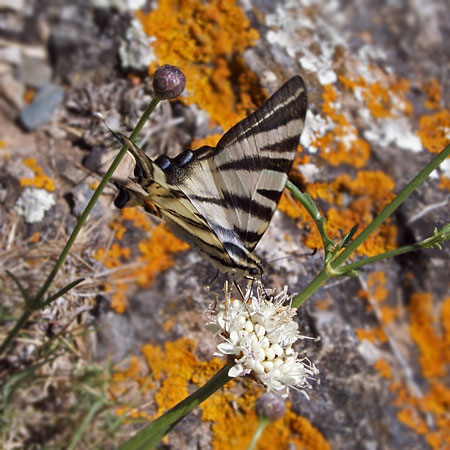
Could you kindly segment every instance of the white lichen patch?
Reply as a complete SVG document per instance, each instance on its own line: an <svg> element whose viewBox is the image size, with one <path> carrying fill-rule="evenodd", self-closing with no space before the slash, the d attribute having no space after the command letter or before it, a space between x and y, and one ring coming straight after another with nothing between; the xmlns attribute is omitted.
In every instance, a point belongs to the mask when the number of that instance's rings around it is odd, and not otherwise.
<svg viewBox="0 0 450 450"><path fill-rule="evenodd" d="M15 208L18 213L19 214L24 217L25 222L30 223L35 223L40 221L44 218L45 212L55 205L55 200L53 195L45 190L27 187L16 202Z"/></svg>
<svg viewBox="0 0 450 450"><path fill-rule="evenodd" d="M315 114L310 110L308 110L306 116L305 123L300 140L302 147L310 153L315 153L318 149L313 144L317 138L323 136L334 128L334 124L328 117L324 117L319 114Z"/></svg>
<svg viewBox="0 0 450 450"><path fill-rule="evenodd" d="M372 143L378 146L394 146L400 149L415 152L421 151L423 147L412 126L409 114L410 108L405 92L408 88L390 89L392 83L395 87L396 79L385 49L369 43L363 44L354 54L349 51L352 34L346 27L345 9L340 1L321 2L317 0L288 0L276 6L275 12L266 16L265 23L269 29L265 36L268 42L280 46L288 56L297 60L304 71L312 73L321 85L333 85L337 93L337 99L332 106L337 113L344 115L350 125L347 131L340 126L338 139L350 149L358 137L358 131L361 127L363 136ZM301 143L304 148L313 153L318 150L312 144L334 128L332 120L317 113L313 114L308 112L305 128L301 137ZM338 82L337 68L347 80L355 80L354 87L346 89ZM371 89L375 83L381 92L389 90L389 100L383 105L384 98L378 100L376 89ZM382 108L386 108L387 117L380 117L380 111L374 110L380 100ZM355 117L363 118L364 122L355 123ZM368 105L368 98L373 103ZM352 112L357 111L356 117Z"/></svg>
<svg viewBox="0 0 450 450"><path fill-rule="evenodd" d="M379 119L375 121L373 120L369 122L370 129L365 131L363 134L368 141L382 147L386 147L394 145L400 149L407 150L414 152L420 152L423 148L421 140L410 128L410 126L406 118L399 118L397 119L391 118Z"/></svg>

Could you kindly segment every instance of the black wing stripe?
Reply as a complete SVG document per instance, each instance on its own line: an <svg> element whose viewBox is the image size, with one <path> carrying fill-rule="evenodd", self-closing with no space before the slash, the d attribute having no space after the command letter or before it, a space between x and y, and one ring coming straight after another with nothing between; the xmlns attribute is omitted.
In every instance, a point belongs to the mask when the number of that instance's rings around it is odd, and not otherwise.
<svg viewBox="0 0 450 450"><path fill-rule="evenodd" d="M216 152L220 152L223 148L232 145L238 141L250 138L253 134L270 131L286 125L293 121L299 121L299 129L301 129L306 113L307 105L306 90L301 77L295 77L290 80L271 97L256 111L230 129L220 140L215 150Z"/></svg>
<svg viewBox="0 0 450 450"><path fill-rule="evenodd" d="M243 271L247 271L248 269L248 265L247 263L248 259L242 260L242 263L240 264L235 260L229 260L213 254L208 254L208 257L212 260L219 262L222 266L234 269L238 269Z"/></svg>
<svg viewBox="0 0 450 450"><path fill-rule="evenodd" d="M260 239L262 235L261 233L255 231L245 230L242 229L238 227L234 227L233 230L245 244L247 247L251 247L255 245Z"/></svg>
<svg viewBox="0 0 450 450"><path fill-rule="evenodd" d="M216 170L220 172L241 170L254 171L260 171L263 169L286 173L290 169L292 162L292 158L277 158L253 156L248 156L234 161L230 161L217 166Z"/></svg>
<svg viewBox="0 0 450 450"><path fill-rule="evenodd" d="M228 229L221 226L217 224L213 224L212 227L218 235L220 235L223 241L232 240L236 235L245 243L253 245L258 242L261 237L261 233L254 231L246 230L241 228L237 226L234 226L233 229Z"/></svg>
<svg viewBox="0 0 450 450"><path fill-rule="evenodd" d="M281 193L283 191L268 189L259 189L258 188L257 193L266 198L274 202L278 203L279 197L280 199Z"/></svg>
<svg viewBox="0 0 450 450"><path fill-rule="evenodd" d="M273 215L273 208L268 206L263 205L248 196L238 195L227 191L223 191L223 197L219 198L200 196L192 196L191 199L202 202L221 206L226 209L229 208L236 208L247 212L251 211L252 215L260 219L267 220Z"/></svg>
<svg viewBox="0 0 450 450"><path fill-rule="evenodd" d="M260 148L259 149L260 152L271 152L275 153L290 152L297 147L299 140L298 135L289 137L279 142L272 144L267 145Z"/></svg>
<svg viewBox="0 0 450 450"><path fill-rule="evenodd" d="M192 227L202 231L211 232L210 227L202 223L184 215L172 209L168 208L166 208L162 214L163 215L169 215L177 218L183 221Z"/></svg>

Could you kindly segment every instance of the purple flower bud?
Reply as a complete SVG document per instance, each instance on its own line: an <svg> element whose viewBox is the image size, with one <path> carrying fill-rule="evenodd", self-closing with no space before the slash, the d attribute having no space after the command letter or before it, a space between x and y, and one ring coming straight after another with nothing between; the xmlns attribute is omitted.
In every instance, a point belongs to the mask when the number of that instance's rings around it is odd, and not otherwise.
<svg viewBox="0 0 450 450"><path fill-rule="evenodd" d="M155 71L153 79L153 83L154 97L160 100L174 98L180 95L184 90L186 82L186 78L185 76L178 67L165 64Z"/></svg>
<svg viewBox="0 0 450 450"><path fill-rule="evenodd" d="M272 422L277 420L281 418L285 413L285 403L283 399L277 395L272 393L264 394L257 399L255 405L255 410L258 417L267 419Z"/></svg>

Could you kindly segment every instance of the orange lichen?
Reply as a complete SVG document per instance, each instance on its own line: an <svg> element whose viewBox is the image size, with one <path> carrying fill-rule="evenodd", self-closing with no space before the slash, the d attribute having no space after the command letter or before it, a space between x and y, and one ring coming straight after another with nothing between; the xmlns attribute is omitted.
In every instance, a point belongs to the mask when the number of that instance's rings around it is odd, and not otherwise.
<svg viewBox="0 0 450 450"><path fill-rule="evenodd" d="M387 305L384 305L380 307L380 309L381 319L384 325L388 325L392 323L395 320L400 317L401 313L401 311L399 308L391 307Z"/></svg>
<svg viewBox="0 0 450 450"><path fill-rule="evenodd" d="M123 236L127 230L123 223L119 222L120 223L111 223L110 226L115 232L115 238L118 240L122 240Z"/></svg>
<svg viewBox="0 0 450 450"><path fill-rule="evenodd" d="M212 422L213 437L212 444L212 449L229 450L237 448L247 448L257 427L257 418L254 411L254 404L257 398L261 393L259 388L247 383L244 393L238 396L226 390L211 397L200 406L202 410L202 420ZM328 450L329 445L323 436L306 418L299 416L291 410L291 405L287 402L285 415L279 420L269 425L262 435L256 447L260 450L270 450L276 448L310 448Z"/></svg>
<svg viewBox="0 0 450 450"><path fill-rule="evenodd" d="M192 148L197 149L195 148L199 148L203 146L208 146L215 147L222 136L222 135L223 134L215 133L199 139L194 139L192 142Z"/></svg>
<svg viewBox="0 0 450 450"><path fill-rule="evenodd" d="M371 222L376 215L394 196L393 190L395 185L392 179L381 171L360 171L353 180L347 175L338 176L335 181L328 183L312 183L306 185L306 192L314 199L319 198L337 206L329 209L326 215L327 221L324 228L331 239L339 239L356 224L360 224L355 237L361 232L363 228ZM303 243L311 248L322 248L322 242L313 221L305 209L288 193L283 193L278 208L294 219L299 219L299 226L308 231ZM361 255L372 256L396 248L396 240L397 230L388 220L363 243L356 252ZM344 198L346 203L345 209L339 206L344 203ZM349 197L355 199L349 203Z"/></svg>
<svg viewBox="0 0 450 450"><path fill-rule="evenodd" d="M167 333L176 325L176 321L172 318L171 318L167 320L166 321L163 325L163 329L165 333Z"/></svg>
<svg viewBox="0 0 450 450"><path fill-rule="evenodd" d="M449 344L450 340L450 297L443 302L440 314L443 332L441 336L434 329L436 322L431 313L432 294L424 293L416 293L411 296L409 308L411 325L410 329L411 335L418 347L420 352L419 359L423 373L429 384L428 392L422 397L416 397L410 394L406 388L399 383L393 384L390 389L396 394L395 405L403 407L398 414L399 420L423 436L432 449L450 448L450 421L448 414L450 407L450 389L441 382L440 378L446 379L450 358ZM424 415L431 416L434 423L433 429L431 431L424 419Z"/></svg>
<svg viewBox="0 0 450 450"><path fill-rule="evenodd" d="M0 149L3 149L7 147L7 142L4 140L0 140Z"/></svg>
<svg viewBox="0 0 450 450"><path fill-rule="evenodd" d="M129 364L125 369L121 369L116 366L113 370L114 370L112 381L117 382L123 381L129 379L136 380L140 379L140 372L141 374L140 364L139 360L137 356L131 356L129 360Z"/></svg>
<svg viewBox="0 0 450 450"><path fill-rule="evenodd" d="M40 237L40 233L41 232L37 231L29 238L29 242L32 243L37 243L39 241Z"/></svg>
<svg viewBox="0 0 450 450"><path fill-rule="evenodd" d="M442 305L441 316L442 327L444 332L444 337L447 347L448 351L450 351L450 297L447 297L444 301Z"/></svg>
<svg viewBox="0 0 450 450"><path fill-rule="evenodd" d="M278 205L278 209L280 210L293 219L297 219L301 218L302 220L307 221L310 217L304 207L286 190L283 192ZM310 220L311 226L313 223L312 218Z"/></svg>
<svg viewBox="0 0 450 450"><path fill-rule="evenodd" d="M328 298L329 299L319 299L315 301L315 308L318 310L327 310L331 307L333 302L332 299Z"/></svg>
<svg viewBox="0 0 450 450"><path fill-rule="evenodd" d="M146 231L151 229L152 223L147 214L137 208L124 208L120 210L121 216L123 220L128 220L136 227Z"/></svg>
<svg viewBox="0 0 450 450"><path fill-rule="evenodd" d="M431 109L436 109L440 108L442 99L441 86L436 78L431 78L424 84L423 88L425 93L427 97L424 104L426 108Z"/></svg>
<svg viewBox="0 0 450 450"><path fill-rule="evenodd" d="M392 373L388 363L384 359L380 359L375 362L374 367L380 374L383 378L390 379L392 379Z"/></svg>
<svg viewBox="0 0 450 450"><path fill-rule="evenodd" d="M371 295L372 293L372 298L380 302L386 301L388 295L388 291L386 287L386 274L381 271L375 271L370 274L368 278L367 285L370 289Z"/></svg>
<svg viewBox="0 0 450 450"><path fill-rule="evenodd" d="M155 396L155 400L158 408L157 415L160 415L180 401L189 395L188 388L188 384L192 377L199 363L197 359L193 353L194 345L193 341L186 339L180 339L175 342L167 342L164 347L164 351L159 347L148 344L141 349L150 370L153 374L154 379L161 382L161 386ZM161 378L164 373L164 379Z"/></svg>
<svg viewBox="0 0 450 450"><path fill-rule="evenodd" d="M223 367L224 362L216 358L206 362L198 360L194 353L194 342L185 338L172 342L167 342L164 347L148 344L142 347L142 357L131 357L128 367L121 369L115 368L108 392L115 399L118 406L115 410L117 415L148 420L153 420L183 399L192 391L191 385L202 386ZM244 386L235 393L236 382L232 380L201 404L202 420L211 423L212 435L211 448L224 450L247 447L257 427L257 420L254 410L255 401L262 391L251 379L239 378ZM298 448L311 448L329 450L329 445L319 431L306 419L293 412L288 402L284 417L268 426L258 444L258 449L287 448L291 446ZM128 404L125 397L127 392L137 393L136 389L140 389L141 404L146 404L146 408ZM148 413L149 405L155 413ZM152 382L148 383L150 373ZM154 401L148 396L153 395Z"/></svg>
<svg viewBox="0 0 450 450"><path fill-rule="evenodd" d="M387 342L387 337L384 331L381 327L372 327L374 328L366 329L356 329L355 332L359 340L369 340L369 341L374 343L378 341L379 342L384 343L382 342Z"/></svg>
<svg viewBox="0 0 450 450"><path fill-rule="evenodd" d="M124 283L119 281L114 283L114 288L110 287L113 292L111 300L111 308L115 310L119 314L123 314L127 307L128 303L127 299L126 294L128 290L128 286Z"/></svg>
<svg viewBox="0 0 450 450"><path fill-rule="evenodd" d="M102 249L98 249L94 255L97 260L102 261L103 265L108 268L115 268L121 266L123 263L123 261L129 258L131 254L131 249L127 248L120 247L118 244L114 243L109 250Z"/></svg>
<svg viewBox="0 0 450 450"><path fill-rule="evenodd" d="M32 102L36 94L36 91L33 89L29 88L25 90L24 95L24 102L28 104Z"/></svg>
<svg viewBox="0 0 450 450"><path fill-rule="evenodd" d="M247 114L249 109L259 105L266 96L259 86L257 76L248 69L240 55L247 47L252 46L259 36L258 32L250 27L250 22L241 8L233 1L214 0L207 2L196 0L160 0L156 9L148 13L138 12L137 16L147 34L156 38L152 45L160 64L164 63L178 66L185 73L187 80L187 89L191 95L180 99L187 104L197 103L199 107L208 112L212 120L226 129ZM151 70L155 70L155 65L151 65ZM236 95L236 87L239 91Z"/></svg>
<svg viewBox="0 0 450 450"><path fill-rule="evenodd" d="M419 118L419 125L418 134L425 148L433 153L438 153L444 149L450 142L450 109L445 109L430 115L424 115Z"/></svg>
<svg viewBox="0 0 450 450"><path fill-rule="evenodd" d="M427 430L427 426L425 420L413 409L409 408L405 408L398 411L397 416L398 420L414 430L419 434L426 434Z"/></svg>
<svg viewBox="0 0 450 450"><path fill-rule="evenodd" d="M44 189L48 191L54 191L55 189L54 181L46 175L44 174L43 169L39 166L34 158L28 158L23 160L23 164L30 169L31 169L34 174L34 178L20 178L20 186L33 186Z"/></svg>
<svg viewBox="0 0 450 450"><path fill-rule="evenodd" d="M138 246L141 255L136 259L139 263L139 268L132 271L132 276L134 276L140 286L147 287L152 283L158 273L166 270L174 265L174 261L172 256L176 253L187 250L190 246L176 237L162 224L160 224L151 230L150 237L141 241Z"/></svg>
<svg viewBox="0 0 450 450"><path fill-rule="evenodd" d="M346 208L330 208L326 214L327 220L324 228L331 239L339 239L356 224L359 224L359 228L355 235L355 238L363 228L372 221L375 216L393 197L394 181L382 172L360 171L353 181L348 175L340 176L326 188L322 182L319 191L312 185L307 185L307 191L314 198L321 192L325 192L325 198L335 205L339 206L344 194L355 198ZM396 248L396 230L387 220L376 232L369 237L357 251L359 255L371 256ZM313 247L321 247L318 234L313 232L304 241L306 245Z"/></svg>
<svg viewBox="0 0 450 450"><path fill-rule="evenodd" d="M121 212L121 220L112 222L110 226L115 232L116 239L120 240L127 229L123 221L129 221L135 226L145 231L150 230L149 235L138 243L139 256L133 257L132 265L124 266L126 262L131 262L131 248L121 246L114 242L109 250L101 249L97 250L93 257L102 262L104 266L110 269L124 267L116 272L109 278L108 291L113 292L111 306L117 313L122 313L126 310L128 285L120 281L123 279L134 280L143 287L148 287L159 273L166 270L174 265L173 254L188 249L189 245L177 238L162 224L152 228L152 224L148 216L135 208L123 208Z"/></svg>
<svg viewBox="0 0 450 450"><path fill-rule="evenodd" d="M397 78L393 76L388 76L380 81L369 83L362 77L350 79L340 75L339 79L343 86L353 92L357 91L361 92L362 96L365 101L366 105L373 117L378 118L394 117L403 114L412 114L413 108L411 103L406 97L410 89L410 82L405 78Z"/></svg>
<svg viewBox="0 0 450 450"><path fill-rule="evenodd" d="M440 178L439 189L450 191L450 178L443 176Z"/></svg>
<svg viewBox="0 0 450 450"><path fill-rule="evenodd" d="M334 129L323 136L317 137L313 140L312 145L316 147L320 148L320 156L335 166L343 163L350 164L358 168L363 167L367 161L370 155L370 146L366 141L359 137L358 131L350 122L345 114L337 110L335 103L338 98L338 94L332 85L324 85L324 90L322 95L323 99L322 110L335 124Z"/></svg>
<svg viewBox="0 0 450 450"><path fill-rule="evenodd" d="M433 327L434 319L431 315L431 309L432 295L428 293L414 293L410 299L409 310L411 323L410 328L411 337L419 348L420 352L419 360L425 377L442 377L446 371L446 364L450 363L450 353L448 349L448 345L445 338L438 335ZM444 311L448 315L448 306Z"/></svg>

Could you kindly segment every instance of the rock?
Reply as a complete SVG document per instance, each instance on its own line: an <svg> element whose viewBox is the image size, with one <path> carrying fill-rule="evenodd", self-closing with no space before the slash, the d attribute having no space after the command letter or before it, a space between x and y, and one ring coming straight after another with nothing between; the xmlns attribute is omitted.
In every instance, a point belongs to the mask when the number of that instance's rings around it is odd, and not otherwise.
<svg viewBox="0 0 450 450"><path fill-rule="evenodd" d="M26 107L20 114L20 121L26 130L30 131L35 129L42 125L51 121L54 113L61 104L64 98L64 91L59 87L52 84L46 84L37 93L31 104Z"/></svg>
<svg viewBox="0 0 450 450"><path fill-rule="evenodd" d="M26 47L22 53L22 61L18 66L17 75L18 79L27 86L37 89L51 82L52 74L52 70L47 61L47 55L45 49L42 47Z"/></svg>
<svg viewBox="0 0 450 450"><path fill-rule="evenodd" d="M72 213L79 218L83 212L89 201L94 193L94 191L84 184L80 184L72 190L71 199L73 204L72 209ZM101 204L97 202L91 212L89 218L95 220L100 218L103 214L103 210Z"/></svg>
<svg viewBox="0 0 450 450"><path fill-rule="evenodd" d="M18 79L26 85L33 88L39 88L44 85L50 83L52 75L52 71L50 66L44 61L39 59L33 58L29 58L25 57L22 63L19 67Z"/></svg>
<svg viewBox="0 0 450 450"><path fill-rule="evenodd" d="M18 65L21 64L22 60L22 53L19 45L15 44L11 44L11 45L2 46L0 49L0 59L2 62L6 62L12 64Z"/></svg>
<svg viewBox="0 0 450 450"><path fill-rule="evenodd" d="M114 7L121 11L132 10L132 11L140 9L144 7L146 3L146 0L90 0L94 7L99 8L110 8Z"/></svg>
<svg viewBox="0 0 450 450"><path fill-rule="evenodd" d="M40 221L44 218L45 212L49 210L55 203L54 195L43 189L38 189L30 187L26 187L24 191L17 201L15 208L18 213L24 217L25 222L30 223L35 223Z"/></svg>
<svg viewBox="0 0 450 450"><path fill-rule="evenodd" d="M10 10L19 12L23 10L24 6L24 0L0 0L0 10Z"/></svg>
<svg viewBox="0 0 450 450"><path fill-rule="evenodd" d="M125 38L120 41L119 53L121 64L124 69L131 69L139 71L147 71L150 64L155 58L150 44L156 39L145 34L139 21L133 20L125 35Z"/></svg>
<svg viewBox="0 0 450 450"><path fill-rule="evenodd" d="M25 102L24 98L25 88L23 84L15 79L10 73L6 73L0 77L0 95L7 101L9 105L13 106L16 109L11 114L13 117L25 106Z"/></svg>

